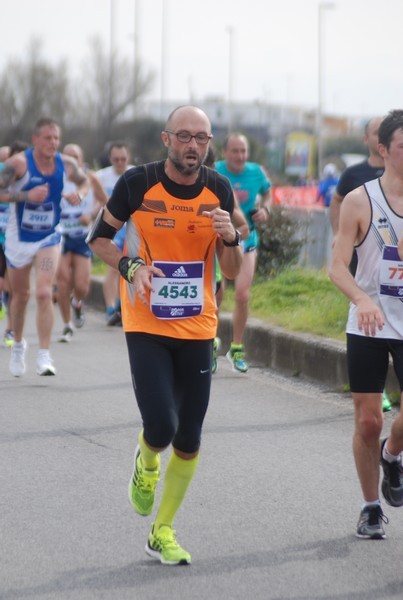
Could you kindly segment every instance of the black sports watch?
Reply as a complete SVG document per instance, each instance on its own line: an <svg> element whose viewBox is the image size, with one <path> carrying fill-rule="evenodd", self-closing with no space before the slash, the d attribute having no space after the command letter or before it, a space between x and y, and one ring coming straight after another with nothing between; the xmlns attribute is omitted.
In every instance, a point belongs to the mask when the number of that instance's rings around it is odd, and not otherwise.
<svg viewBox="0 0 403 600"><path fill-rule="evenodd" d="M224 239L223 242L224 246L229 247L235 247L240 245L241 237L241 235L239 231L237 230L235 230L235 239L231 242L226 242Z"/></svg>

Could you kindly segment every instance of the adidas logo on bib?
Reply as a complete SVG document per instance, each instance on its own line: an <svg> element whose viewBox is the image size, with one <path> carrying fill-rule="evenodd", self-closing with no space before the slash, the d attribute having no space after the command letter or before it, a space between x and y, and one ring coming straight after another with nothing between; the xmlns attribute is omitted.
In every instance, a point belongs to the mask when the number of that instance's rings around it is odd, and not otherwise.
<svg viewBox="0 0 403 600"><path fill-rule="evenodd" d="M182 266L179 267L179 268L175 270L172 274L172 277L188 277L188 275L184 267Z"/></svg>

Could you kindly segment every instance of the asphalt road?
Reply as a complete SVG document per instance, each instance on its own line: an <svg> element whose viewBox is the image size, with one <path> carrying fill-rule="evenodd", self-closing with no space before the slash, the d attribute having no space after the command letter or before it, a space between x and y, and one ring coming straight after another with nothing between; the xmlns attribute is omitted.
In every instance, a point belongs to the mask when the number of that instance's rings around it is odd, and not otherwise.
<svg viewBox="0 0 403 600"><path fill-rule="evenodd" d="M37 347L32 303L26 326L28 373L18 380L8 374L8 349L0 347L0 482L1 555L0 566L0 599L5 600L23 599L210 600L372 600L402 598L403 509L384 508L390 520L385 541L361 541L354 536L361 500L351 453L353 411L350 400L330 390L253 367L246 375L233 373L224 358L220 358L218 373L214 376L210 408L206 419L199 469L175 521L179 542L193 555L191 567L165 567L146 556L144 549L151 518L142 518L133 511L127 499L127 487L140 420L131 385L123 330L106 327L101 314L88 311L85 327L76 333L70 345L55 342L61 326L58 314L52 349L58 376L40 378L34 371ZM386 434L394 415L388 414L384 422Z"/></svg>

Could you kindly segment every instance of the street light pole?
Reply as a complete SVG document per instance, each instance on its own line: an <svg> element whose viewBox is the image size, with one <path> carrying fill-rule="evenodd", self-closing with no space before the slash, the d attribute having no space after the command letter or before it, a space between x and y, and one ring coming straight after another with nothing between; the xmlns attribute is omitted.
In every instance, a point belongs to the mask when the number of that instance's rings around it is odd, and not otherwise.
<svg viewBox="0 0 403 600"><path fill-rule="evenodd" d="M116 7L115 0L110 0L110 37L109 60L109 83L108 104L108 108L107 127L109 132L112 120L113 102L112 98L114 93L115 73L115 60L116 46L115 27Z"/></svg>
<svg viewBox="0 0 403 600"><path fill-rule="evenodd" d="M134 5L134 59L133 63L134 73L134 110L136 106L136 100L138 96L139 92L139 73L141 61L140 56L139 44L140 26L140 0L135 0Z"/></svg>
<svg viewBox="0 0 403 600"><path fill-rule="evenodd" d="M325 10L334 8L335 4L328 2L320 2L318 6L318 96L317 119L316 127L317 133L318 163L318 178L322 177L323 163L323 136L322 132L323 126L323 102L324 98L323 87L323 69L324 65L323 54L323 14Z"/></svg>
<svg viewBox="0 0 403 600"><path fill-rule="evenodd" d="M169 4L168 0L162 0L161 39L161 69L160 112L160 117L162 121L164 113L164 103L166 100L166 75L167 53L167 33L168 23L167 25L168 17Z"/></svg>
<svg viewBox="0 0 403 600"><path fill-rule="evenodd" d="M227 124L229 134L232 128L233 122L233 84L234 74L233 70L234 65L233 38L234 30L232 26L228 26L227 29L229 36L229 44L228 67L228 126Z"/></svg>

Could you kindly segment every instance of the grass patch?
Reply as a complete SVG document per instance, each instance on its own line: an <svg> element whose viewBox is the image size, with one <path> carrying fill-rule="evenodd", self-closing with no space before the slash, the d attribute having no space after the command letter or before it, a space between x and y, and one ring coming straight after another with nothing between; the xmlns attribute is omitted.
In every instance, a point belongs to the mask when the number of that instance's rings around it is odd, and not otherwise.
<svg viewBox="0 0 403 600"><path fill-rule="evenodd" d="M341 340L345 340L345 327L349 303L347 299L331 282L328 276L324 271L295 268L283 272L272 280L264 280L256 277L251 292L250 315L271 324L280 326L292 331L312 333L317 335ZM234 305L234 287L229 283L225 292L221 309L225 312L232 312Z"/></svg>
<svg viewBox="0 0 403 600"><path fill-rule="evenodd" d="M105 275L107 270L107 265L97 257L93 255L92 264L92 275L99 276Z"/></svg>
<svg viewBox="0 0 403 600"><path fill-rule="evenodd" d="M280 326L292 331L311 333L321 336L341 340L345 340L345 327L349 303L347 299L331 282L326 272L321 270L293 268L283 272L273 279L265 280L256 275L251 293L250 310L250 316L255 317L269 324ZM234 288L230 281L225 291L224 298L221 308L222 312L232 312L234 305ZM92 271L93 275L103 276L106 272L107 265L94 256Z"/></svg>

